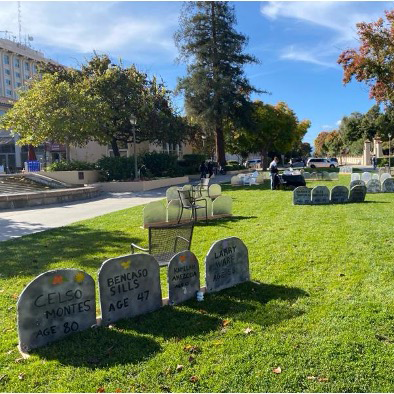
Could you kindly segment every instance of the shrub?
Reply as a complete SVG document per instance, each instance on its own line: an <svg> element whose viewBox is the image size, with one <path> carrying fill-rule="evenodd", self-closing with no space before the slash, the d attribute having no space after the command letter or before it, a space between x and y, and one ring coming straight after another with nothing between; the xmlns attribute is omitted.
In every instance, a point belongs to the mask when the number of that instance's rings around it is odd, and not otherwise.
<svg viewBox="0 0 394 394"><path fill-rule="evenodd" d="M246 168L246 167L240 164L236 163L237 164L230 164L225 166L225 170L228 171L242 170Z"/></svg>
<svg viewBox="0 0 394 394"><path fill-rule="evenodd" d="M185 173L188 174L194 174L199 173L199 168L202 162L206 160L206 156L201 154L185 154L182 159L178 161L178 165L182 168L183 168Z"/></svg>
<svg viewBox="0 0 394 394"><path fill-rule="evenodd" d="M184 170L178 165L176 156L171 154L154 152L147 152L140 156L141 164L145 165L146 169L155 177L173 177L180 176L184 175Z"/></svg>
<svg viewBox="0 0 394 394"><path fill-rule="evenodd" d="M96 169L95 164L96 163L91 163L87 162L74 160L71 161L67 161L63 160L61 161L52 163L47 166L47 171L75 171L94 170Z"/></svg>
<svg viewBox="0 0 394 394"><path fill-rule="evenodd" d="M377 158L377 166L380 167L384 167L389 165L389 159L387 158ZM394 159L392 156L390 159L390 165L393 166L394 166Z"/></svg>
<svg viewBox="0 0 394 394"><path fill-rule="evenodd" d="M134 179L134 157L133 156L129 157L103 157L96 162L96 168L100 170L102 175L103 180L107 181L120 180L129 180Z"/></svg>

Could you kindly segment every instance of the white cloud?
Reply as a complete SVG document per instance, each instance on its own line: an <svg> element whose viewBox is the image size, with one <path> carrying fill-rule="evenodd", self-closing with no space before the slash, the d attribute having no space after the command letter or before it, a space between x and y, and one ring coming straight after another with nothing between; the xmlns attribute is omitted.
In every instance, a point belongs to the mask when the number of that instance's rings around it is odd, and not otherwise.
<svg viewBox="0 0 394 394"><path fill-rule="evenodd" d="M22 26L27 33L34 36L36 46L44 45L57 51L68 50L80 53L90 53L94 50L101 52L109 52L115 56L130 57L136 61L143 61L155 57L159 60L166 59L172 61L176 55L176 51L172 36L178 22L178 14L171 11L162 12L164 7L160 7L160 12L156 12L153 6L151 12L146 12L149 6L148 2L144 13L133 12L134 3L92 2L21 2L22 12ZM18 30L17 23L17 2L1 2L0 25L3 30L12 30L15 36Z"/></svg>
<svg viewBox="0 0 394 394"><path fill-rule="evenodd" d="M372 21L377 19L383 15L383 10L393 7L389 2L345 2L339 1L330 2L318 1L296 2L291 1L289 2L265 2L261 4L260 11L262 15L272 20L277 20L281 18L292 19L300 23L309 24L326 29L328 34L321 35L319 44L307 49L300 48L295 50L296 45L293 45L293 52L289 52L288 48L283 51L288 56L283 58L283 52L281 58L303 61L323 66L329 67L329 63L333 67L340 52L348 47L352 47L357 46L357 40L356 23L363 21Z"/></svg>
<svg viewBox="0 0 394 394"><path fill-rule="evenodd" d="M280 59L284 59L291 60L301 61L310 63L325 67L334 68L339 67L333 62L321 60L311 51L305 50L306 49L297 48L294 46L290 46L283 49L280 54Z"/></svg>
<svg viewBox="0 0 394 394"><path fill-rule="evenodd" d="M336 122L336 126L339 127L341 125L342 121L342 120L343 119L339 120Z"/></svg>

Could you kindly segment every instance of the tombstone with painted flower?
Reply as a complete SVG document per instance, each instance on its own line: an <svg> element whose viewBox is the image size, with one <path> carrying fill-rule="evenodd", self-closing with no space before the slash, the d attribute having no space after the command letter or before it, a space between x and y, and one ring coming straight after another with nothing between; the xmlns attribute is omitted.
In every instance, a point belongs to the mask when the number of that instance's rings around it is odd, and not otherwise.
<svg viewBox="0 0 394 394"><path fill-rule="evenodd" d="M170 260L167 273L167 277L169 292L169 304L171 305L178 304L196 296L196 292L200 290L199 265L197 258L191 251L184 251L177 254Z"/></svg>
<svg viewBox="0 0 394 394"><path fill-rule="evenodd" d="M91 276L81 270L71 269L60 269L45 272L29 283L20 295L17 305L17 319L20 350L24 352L40 347L69 335L69 334L85 330L96 324L95 291L95 284Z"/></svg>

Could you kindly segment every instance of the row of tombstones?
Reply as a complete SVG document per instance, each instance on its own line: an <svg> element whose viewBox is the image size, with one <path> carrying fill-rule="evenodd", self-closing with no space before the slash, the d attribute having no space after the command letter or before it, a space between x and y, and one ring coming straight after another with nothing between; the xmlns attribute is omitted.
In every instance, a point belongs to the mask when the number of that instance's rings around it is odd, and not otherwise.
<svg viewBox="0 0 394 394"><path fill-rule="evenodd" d="M191 210L182 210L177 187L170 187L166 192L166 198L167 199L148 203L144 208L143 213L143 227L146 228L150 226L159 225L170 223L178 222L179 219L184 220L191 220ZM231 216L232 212L232 200L230 196L221 195L221 186L218 184L213 184L209 186L209 197L203 189L201 199L206 200L208 218L227 216ZM205 209L197 209L197 219L205 219ZM184 185L181 190L191 190L191 185ZM198 202L199 205L204 205L204 202Z"/></svg>
<svg viewBox="0 0 394 394"><path fill-rule="evenodd" d="M95 283L92 277L84 271L73 269L60 269L45 272L28 284L19 297L17 304L17 320L20 351L26 352L60 339L72 333L95 327L100 320L96 318ZM133 254L110 259L104 262L98 272L98 282L101 314L101 324L108 325L120 320L152 312L162 307L167 300L163 300L160 281L159 264L153 256L146 254ZM248 251L245 245L239 238L231 237L214 242L205 258L205 270L206 292L216 292L249 280L249 268ZM200 277L198 260L191 251L183 251L174 256L169 263L167 277L169 297L168 304L175 305L195 297L200 290Z"/></svg>
<svg viewBox="0 0 394 394"><path fill-rule="evenodd" d="M361 180L365 182L366 183L371 180L377 180L381 182L382 184L385 179L391 178L390 174L386 172L379 174L380 173L363 172L362 174L358 173L355 173L351 174L351 181Z"/></svg>
<svg viewBox="0 0 394 394"><path fill-rule="evenodd" d="M308 205L333 204L353 202L362 202L365 200L366 190L365 186L358 185L351 188L349 192L348 188L344 186L335 186L330 190L325 186L318 186L312 189L304 186L297 187L293 192L293 205Z"/></svg>
<svg viewBox="0 0 394 394"><path fill-rule="evenodd" d="M326 171L320 172L306 172L306 170L303 174L304 179L307 180L325 180L329 181L334 180L338 180L338 173L336 172L330 172Z"/></svg>
<svg viewBox="0 0 394 394"><path fill-rule="evenodd" d="M384 177L382 182L377 179L370 179L367 183L363 180L355 180L351 181L350 185L350 189L351 188L358 185L365 186L367 190L367 193L378 193L382 192L386 193L390 193L394 192L394 179L389 176L391 175L387 174L383 174L382 176L383 178L383 175L387 175L389 177Z"/></svg>

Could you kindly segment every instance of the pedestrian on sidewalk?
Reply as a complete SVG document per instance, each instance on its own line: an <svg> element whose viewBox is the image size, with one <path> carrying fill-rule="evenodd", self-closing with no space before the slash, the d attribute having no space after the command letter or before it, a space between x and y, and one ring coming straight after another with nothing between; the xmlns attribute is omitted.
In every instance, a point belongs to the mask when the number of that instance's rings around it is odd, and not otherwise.
<svg viewBox="0 0 394 394"><path fill-rule="evenodd" d="M200 166L199 168L200 174L200 178L206 178L207 173L208 169L205 163L205 161L203 161Z"/></svg>

